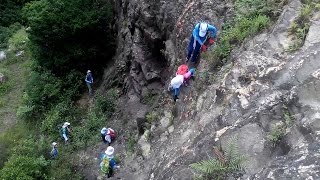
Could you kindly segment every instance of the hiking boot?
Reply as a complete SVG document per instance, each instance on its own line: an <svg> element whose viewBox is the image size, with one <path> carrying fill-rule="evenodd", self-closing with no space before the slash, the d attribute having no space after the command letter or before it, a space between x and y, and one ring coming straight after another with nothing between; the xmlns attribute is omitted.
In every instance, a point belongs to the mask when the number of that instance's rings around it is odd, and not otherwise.
<svg viewBox="0 0 320 180"><path fill-rule="evenodd" d="M174 96L174 101L175 103L178 98L179 100L178 96Z"/></svg>

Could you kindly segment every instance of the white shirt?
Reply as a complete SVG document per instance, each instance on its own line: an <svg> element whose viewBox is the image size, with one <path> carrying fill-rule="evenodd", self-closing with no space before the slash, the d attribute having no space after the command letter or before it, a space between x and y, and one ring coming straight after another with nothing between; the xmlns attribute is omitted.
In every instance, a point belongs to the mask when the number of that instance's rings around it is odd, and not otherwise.
<svg viewBox="0 0 320 180"><path fill-rule="evenodd" d="M170 85L171 83L171 87L174 89L178 88L182 85L184 80L184 76L182 75L178 75L172 79Z"/></svg>

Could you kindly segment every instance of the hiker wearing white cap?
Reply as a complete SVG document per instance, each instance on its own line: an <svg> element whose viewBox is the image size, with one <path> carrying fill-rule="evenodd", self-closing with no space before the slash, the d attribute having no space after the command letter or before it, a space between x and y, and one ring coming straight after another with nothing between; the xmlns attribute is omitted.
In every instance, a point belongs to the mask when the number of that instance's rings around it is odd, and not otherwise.
<svg viewBox="0 0 320 180"><path fill-rule="evenodd" d="M101 135L103 142L109 145L110 147L111 142L115 139L116 135L114 130L110 128L103 127L101 131Z"/></svg>
<svg viewBox="0 0 320 180"><path fill-rule="evenodd" d="M182 75L178 75L176 76L172 79L168 88L169 91L171 91L172 89L173 93L173 97L175 103L176 101L176 100L180 98L178 98L180 91L180 86L183 84L184 80L184 76Z"/></svg>
<svg viewBox="0 0 320 180"><path fill-rule="evenodd" d="M118 166L114 158L114 148L111 146L109 146L105 152L104 157L103 155L102 162L100 164L101 170L109 176L107 177L111 177L113 175L113 171L118 168L120 168L120 166Z"/></svg>
<svg viewBox="0 0 320 180"><path fill-rule="evenodd" d="M58 143L54 142L52 144L52 149L50 153L50 157L53 159L56 159L58 155L57 144Z"/></svg>
<svg viewBox="0 0 320 180"><path fill-rule="evenodd" d="M70 128L70 124L69 122L65 122L60 130L60 133L62 137L64 140L64 141L66 145L69 139L69 135L71 131Z"/></svg>
<svg viewBox="0 0 320 180"><path fill-rule="evenodd" d="M92 88L93 82L93 78L92 74L90 70L88 70L87 73L85 80L86 83L89 91L89 95L92 96L93 94Z"/></svg>
<svg viewBox="0 0 320 180"><path fill-rule="evenodd" d="M206 50L206 45L204 45L204 43L206 39L207 34L210 33L210 36L214 38L216 38L216 35L217 31L215 27L214 26L204 22L201 22L196 25L191 36L188 48L188 52L186 60L187 61L192 57L191 62L194 63L195 63L200 53L200 49Z"/></svg>

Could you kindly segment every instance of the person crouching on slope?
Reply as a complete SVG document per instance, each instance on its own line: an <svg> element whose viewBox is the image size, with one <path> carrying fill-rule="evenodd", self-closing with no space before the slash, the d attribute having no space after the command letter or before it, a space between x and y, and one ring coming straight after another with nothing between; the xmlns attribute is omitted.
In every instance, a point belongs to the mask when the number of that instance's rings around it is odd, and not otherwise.
<svg viewBox="0 0 320 180"><path fill-rule="evenodd" d="M216 28L212 25L208 24L204 22L201 22L196 25L192 33L188 47L188 53L186 59L188 62L192 55L191 63L196 63L196 61L200 53L200 49L204 50L205 52L207 48L205 44L204 45L206 38L207 34L210 33L210 36L214 38L216 38L216 32L217 32Z"/></svg>
<svg viewBox="0 0 320 180"><path fill-rule="evenodd" d="M109 128L103 127L101 131L101 135L102 139L105 144L109 144L107 145L110 146L111 142L114 141L114 140L116 136L115 131L113 129Z"/></svg>
<svg viewBox="0 0 320 180"><path fill-rule="evenodd" d="M173 91L173 97L175 103L177 101L175 100L179 99L178 97L180 92L180 88L184 81L184 76L182 75L178 75L172 79L170 84L168 88L168 91L172 91L171 90Z"/></svg>

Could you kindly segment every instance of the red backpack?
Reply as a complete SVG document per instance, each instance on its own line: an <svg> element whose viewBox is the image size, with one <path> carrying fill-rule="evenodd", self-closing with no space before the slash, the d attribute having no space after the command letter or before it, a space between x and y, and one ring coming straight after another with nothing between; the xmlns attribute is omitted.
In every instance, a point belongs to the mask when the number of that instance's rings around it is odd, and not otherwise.
<svg viewBox="0 0 320 180"><path fill-rule="evenodd" d="M116 132L112 129L110 128L109 127L107 132L106 135L110 135L111 139L115 139L116 137Z"/></svg>

